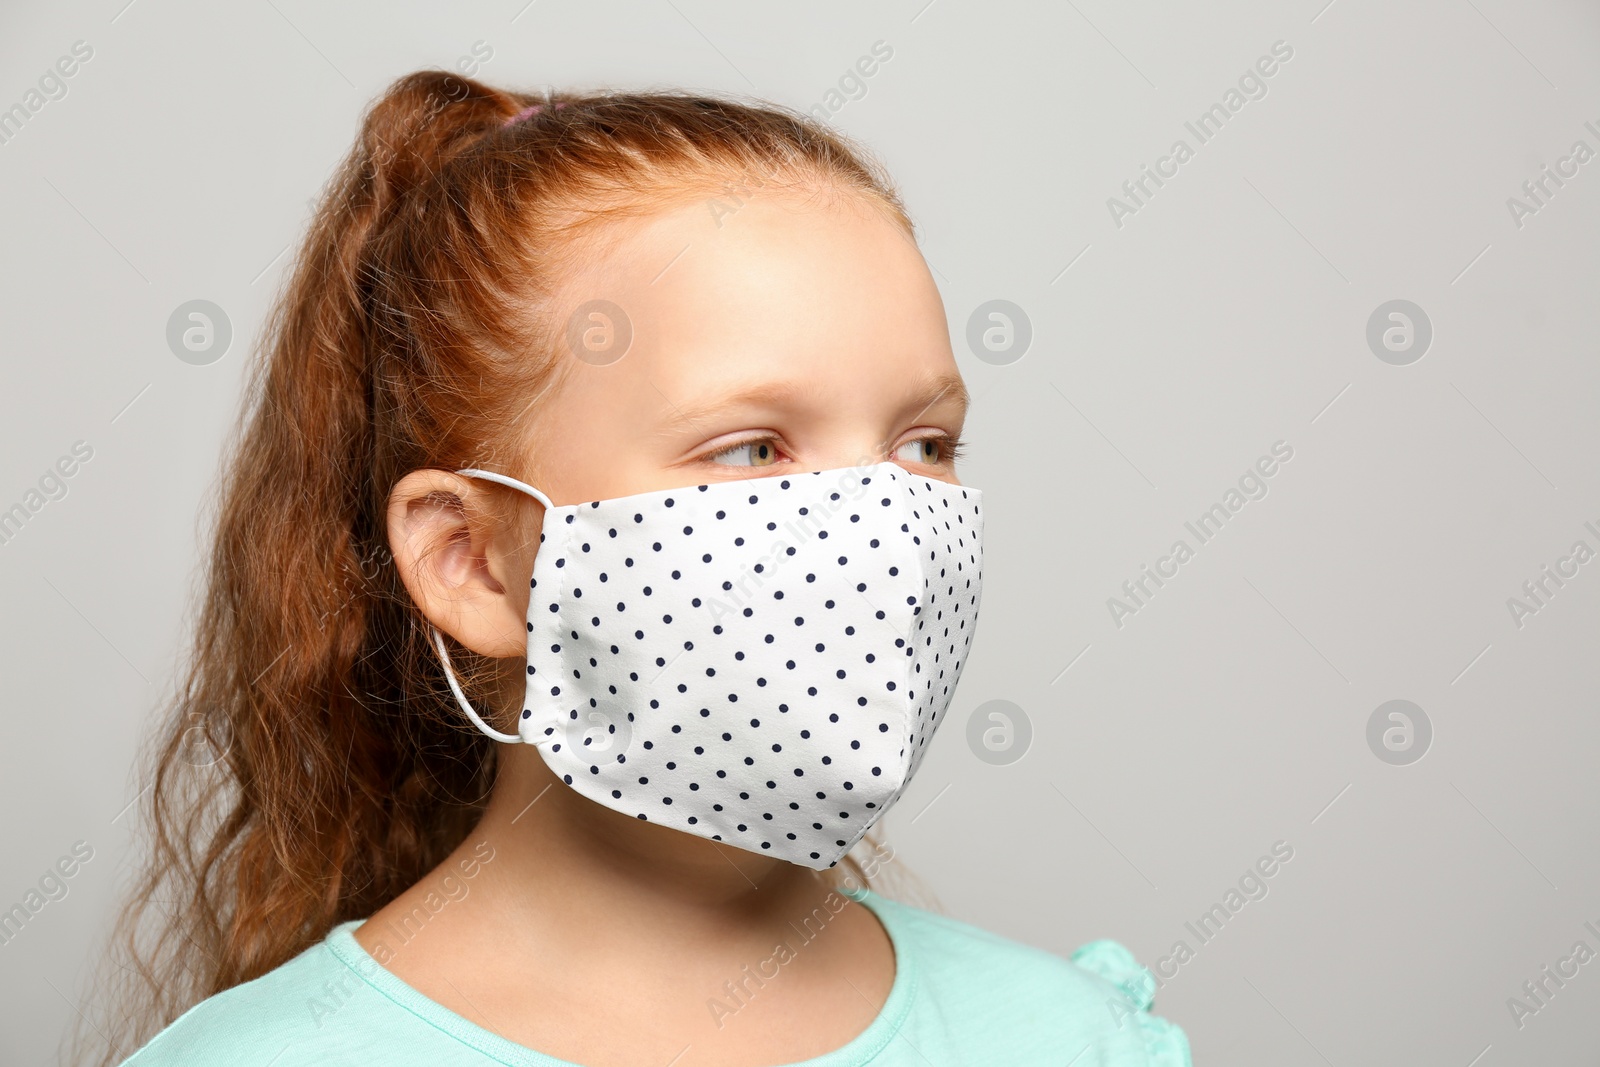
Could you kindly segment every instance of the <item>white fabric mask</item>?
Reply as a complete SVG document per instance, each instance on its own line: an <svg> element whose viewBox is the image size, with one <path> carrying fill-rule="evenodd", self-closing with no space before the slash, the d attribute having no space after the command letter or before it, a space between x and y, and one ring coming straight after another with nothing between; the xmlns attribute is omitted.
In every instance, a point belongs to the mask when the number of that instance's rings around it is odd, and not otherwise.
<svg viewBox="0 0 1600 1067"><path fill-rule="evenodd" d="M625 814L820 870L833 867L904 793L952 699L976 626L981 594L981 491L908 473L892 461L873 465L689 486L557 507L543 493L510 477L471 468L456 473L498 482L535 496L546 508L529 593L526 692L516 735L494 731L474 711L455 680L441 634L433 635L456 699L478 728L500 741L532 743L565 783L589 799Z"/></svg>

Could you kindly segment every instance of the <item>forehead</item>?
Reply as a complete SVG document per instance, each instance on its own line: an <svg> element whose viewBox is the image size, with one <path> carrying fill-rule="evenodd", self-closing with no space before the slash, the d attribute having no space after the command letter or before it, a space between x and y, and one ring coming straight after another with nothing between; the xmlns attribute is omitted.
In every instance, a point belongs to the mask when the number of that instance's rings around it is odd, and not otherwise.
<svg viewBox="0 0 1600 1067"><path fill-rule="evenodd" d="M592 255L569 276L554 302L559 314L595 299L611 301L625 314L634 339L626 357L609 368L613 382L637 374L669 376L680 383L727 384L776 374L858 378L903 372L907 363L920 363L917 372L954 372L942 302L919 249L901 224L861 194L833 189L781 189L774 187L730 191L677 202L644 217L610 223L597 232Z"/></svg>

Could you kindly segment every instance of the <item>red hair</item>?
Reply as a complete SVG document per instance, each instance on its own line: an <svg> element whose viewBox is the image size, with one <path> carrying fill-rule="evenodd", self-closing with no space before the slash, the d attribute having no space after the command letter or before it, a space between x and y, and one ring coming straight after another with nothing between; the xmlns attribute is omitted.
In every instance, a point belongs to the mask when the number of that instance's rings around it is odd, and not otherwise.
<svg viewBox="0 0 1600 1067"><path fill-rule="evenodd" d="M119 917L106 979L118 1005L105 1030L79 1031L71 1060L114 1064L197 1001L268 972L324 937L334 924L372 914L442 861L480 818L493 778L497 747L462 719L387 548L384 515L391 486L414 468L513 467L558 372L561 319L550 299L588 229L680 201L772 186L854 192L915 233L894 190L869 158L821 123L785 109L675 92L518 95L440 71L402 76L367 111L356 144L333 178L272 313L219 489L214 538L190 656L161 731L148 751L143 823L150 838L141 875ZM493 676L498 666L464 651L457 656L465 678ZM534 103L544 108L508 124Z"/></svg>

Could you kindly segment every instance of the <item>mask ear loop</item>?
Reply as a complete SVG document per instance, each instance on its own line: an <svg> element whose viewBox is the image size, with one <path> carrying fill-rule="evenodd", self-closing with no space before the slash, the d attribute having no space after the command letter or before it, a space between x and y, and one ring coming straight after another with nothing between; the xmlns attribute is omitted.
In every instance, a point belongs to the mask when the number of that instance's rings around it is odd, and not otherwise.
<svg viewBox="0 0 1600 1067"><path fill-rule="evenodd" d="M458 704L473 723L481 732L495 740L505 743L525 743L521 735L504 733L490 727L479 715L465 696L453 671L443 637L439 630L430 624L430 630L451 690ZM494 472L468 468L457 470L457 474L493 481L528 494L539 500L547 510L556 507L545 494L521 481Z"/></svg>

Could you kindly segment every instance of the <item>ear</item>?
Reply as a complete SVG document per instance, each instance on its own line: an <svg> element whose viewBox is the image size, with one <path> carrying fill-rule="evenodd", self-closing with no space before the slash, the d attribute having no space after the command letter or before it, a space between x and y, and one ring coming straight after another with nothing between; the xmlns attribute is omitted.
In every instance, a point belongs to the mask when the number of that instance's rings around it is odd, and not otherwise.
<svg viewBox="0 0 1600 1067"><path fill-rule="evenodd" d="M500 518L507 509L494 507L489 494L521 493L441 470L426 469L409 472L391 491L386 515L389 544L403 584L429 623L467 648L484 656L503 658L522 656L526 648L526 616L529 600L528 579L532 571L543 508L536 500L526 500L534 515L526 527Z"/></svg>

